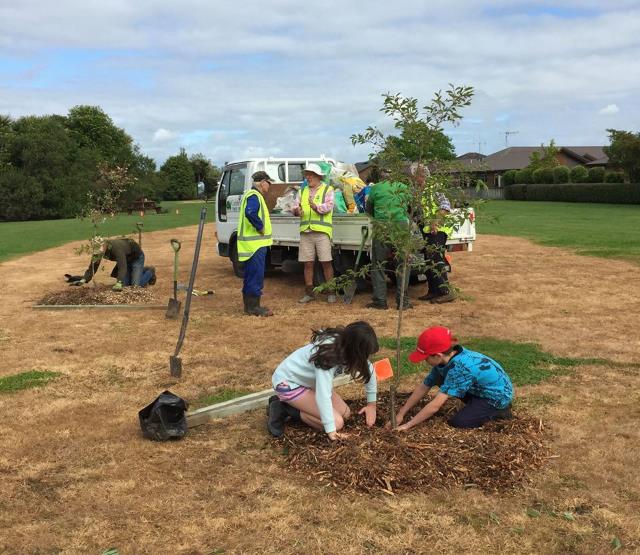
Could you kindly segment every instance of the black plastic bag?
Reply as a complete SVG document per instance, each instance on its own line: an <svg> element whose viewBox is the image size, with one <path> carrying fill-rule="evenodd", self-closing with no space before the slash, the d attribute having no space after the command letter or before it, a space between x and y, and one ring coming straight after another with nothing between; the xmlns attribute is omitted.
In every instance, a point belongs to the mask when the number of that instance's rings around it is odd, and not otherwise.
<svg viewBox="0 0 640 555"><path fill-rule="evenodd" d="M186 401L167 390L162 393L149 405L139 411L139 419L143 435L145 438L157 441L165 441L171 439L179 439L185 436L187 432L187 422L185 414L188 405Z"/></svg>

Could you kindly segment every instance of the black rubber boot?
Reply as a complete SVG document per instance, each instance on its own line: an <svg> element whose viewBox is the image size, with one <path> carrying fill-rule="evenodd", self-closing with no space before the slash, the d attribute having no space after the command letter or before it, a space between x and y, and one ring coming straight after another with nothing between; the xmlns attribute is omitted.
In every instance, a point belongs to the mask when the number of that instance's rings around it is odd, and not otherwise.
<svg viewBox="0 0 640 555"><path fill-rule="evenodd" d="M244 293L242 294L243 300L243 311L245 314L249 314L248 309L247 297Z"/></svg>
<svg viewBox="0 0 640 555"><path fill-rule="evenodd" d="M265 307L260 306L260 296L252 296L246 295L246 303L247 309L244 311L248 314L256 316L273 316L273 312L269 309Z"/></svg>
<svg viewBox="0 0 640 555"><path fill-rule="evenodd" d="M267 427L272 436L277 437L281 437L284 433L284 425L287 414L285 410L284 405L277 397L273 400L273 396L269 401Z"/></svg>
<svg viewBox="0 0 640 555"><path fill-rule="evenodd" d="M283 403L281 402L287 415L291 418L291 422L298 423L302 422L300 412L300 410L294 407L287 403Z"/></svg>

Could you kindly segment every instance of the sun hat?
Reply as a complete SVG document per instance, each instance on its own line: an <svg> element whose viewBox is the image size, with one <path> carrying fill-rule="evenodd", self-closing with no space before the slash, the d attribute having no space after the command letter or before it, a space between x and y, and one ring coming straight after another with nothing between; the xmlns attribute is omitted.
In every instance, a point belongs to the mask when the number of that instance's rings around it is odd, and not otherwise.
<svg viewBox="0 0 640 555"><path fill-rule="evenodd" d="M423 361L429 356L447 351L457 339L453 337L451 331L445 327L438 326L425 329L418 338L416 348L408 357L411 362L416 363Z"/></svg>
<svg viewBox="0 0 640 555"><path fill-rule="evenodd" d="M315 174L321 177L322 178L326 177L325 176L321 168L318 164L314 163L307 163L303 170L303 172L310 172Z"/></svg>
<svg viewBox="0 0 640 555"><path fill-rule="evenodd" d="M266 171L257 171L252 175L252 179L254 183L256 183L267 180L269 183L273 183L274 181L268 174Z"/></svg>

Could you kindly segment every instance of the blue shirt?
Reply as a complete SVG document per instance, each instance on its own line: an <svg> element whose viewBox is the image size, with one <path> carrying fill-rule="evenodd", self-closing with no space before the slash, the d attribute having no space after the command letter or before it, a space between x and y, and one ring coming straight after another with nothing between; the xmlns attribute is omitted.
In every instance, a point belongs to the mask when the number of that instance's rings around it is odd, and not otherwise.
<svg viewBox="0 0 640 555"><path fill-rule="evenodd" d="M457 346L458 353L452 357L447 364L433 367L423 382L425 386L430 387L438 385L442 393L460 398L464 398L468 394L485 399L494 407L500 409L507 407L511 403L513 396L513 386L510 379L500 364L483 354L465 349L461 346Z"/></svg>
<svg viewBox="0 0 640 555"><path fill-rule="evenodd" d="M260 203L258 198L255 194L248 197L245 208L245 215L249 221L257 231L262 231L264 224L259 216Z"/></svg>

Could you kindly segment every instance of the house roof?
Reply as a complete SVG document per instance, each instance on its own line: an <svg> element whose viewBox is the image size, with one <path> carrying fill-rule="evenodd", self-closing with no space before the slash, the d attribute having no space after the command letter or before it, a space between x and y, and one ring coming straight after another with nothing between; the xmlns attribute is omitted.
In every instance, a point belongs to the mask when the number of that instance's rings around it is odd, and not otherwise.
<svg viewBox="0 0 640 555"><path fill-rule="evenodd" d="M502 171L514 169L521 169L527 166L530 162L531 155L535 152L543 153L543 147L509 147L480 159L473 157L478 153L468 153L458 157L457 159L462 166L468 171ZM561 152L582 164L586 164L606 157L602 146L564 146L558 147Z"/></svg>

